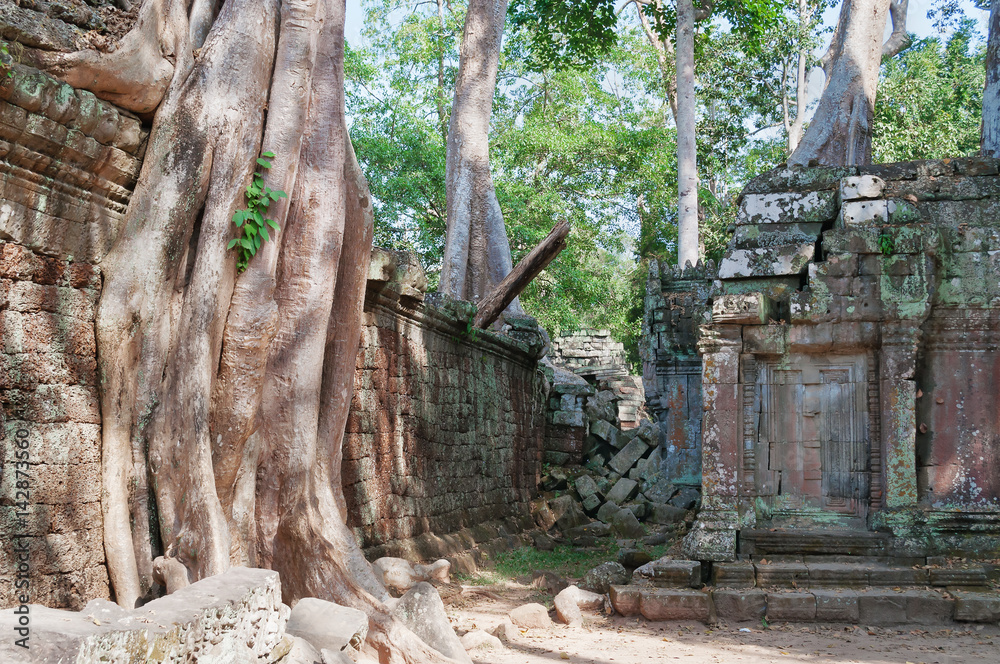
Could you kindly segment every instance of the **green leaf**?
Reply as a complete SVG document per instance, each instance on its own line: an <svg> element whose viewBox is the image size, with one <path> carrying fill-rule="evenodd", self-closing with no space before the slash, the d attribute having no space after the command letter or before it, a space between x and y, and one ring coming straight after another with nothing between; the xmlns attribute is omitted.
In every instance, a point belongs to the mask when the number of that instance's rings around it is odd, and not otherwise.
<svg viewBox="0 0 1000 664"><path fill-rule="evenodd" d="M260 205L264 207L268 207L270 203L270 199L266 197L262 197L260 200Z"/></svg>
<svg viewBox="0 0 1000 664"><path fill-rule="evenodd" d="M253 246L252 242L249 238L245 237L244 238L240 238L239 242L241 246L245 249L250 250Z"/></svg>
<svg viewBox="0 0 1000 664"><path fill-rule="evenodd" d="M266 151L262 153L261 154L262 157L271 158L275 158L276 154L270 151Z"/></svg>
<svg viewBox="0 0 1000 664"><path fill-rule="evenodd" d="M235 225L239 227L243 224L245 212L245 210L239 210L233 215L232 220Z"/></svg>
<svg viewBox="0 0 1000 664"><path fill-rule="evenodd" d="M260 228L260 233L264 240L266 241L270 241L270 239L266 226L264 226Z"/></svg>
<svg viewBox="0 0 1000 664"><path fill-rule="evenodd" d="M270 195L273 200L277 200L279 198L287 198L287 194L282 190L277 190L272 192L271 190Z"/></svg>
<svg viewBox="0 0 1000 664"><path fill-rule="evenodd" d="M266 223L276 230L280 230L279 225L274 221L270 219L266 219Z"/></svg>
<svg viewBox="0 0 1000 664"><path fill-rule="evenodd" d="M258 227L264 225L264 218L259 210L255 209L253 212L253 217Z"/></svg>
<svg viewBox="0 0 1000 664"><path fill-rule="evenodd" d="M255 235L253 239L255 250L261 246L262 240L261 236L259 235Z"/></svg>
<svg viewBox="0 0 1000 664"><path fill-rule="evenodd" d="M261 192L264 188L264 182L263 178L259 173L255 173L254 179L254 183Z"/></svg>
<svg viewBox="0 0 1000 664"><path fill-rule="evenodd" d="M247 224L244 228L244 232L250 237L252 237L258 233L257 228L252 224Z"/></svg>
<svg viewBox="0 0 1000 664"><path fill-rule="evenodd" d="M271 162L265 159L261 158L257 158L256 163L265 168L270 169L271 167Z"/></svg>
<svg viewBox="0 0 1000 664"><path fill-rule="evenodd" d="M237 239L233 239L227 244L227 249L231 249L236 246L239 242L239 238L235 238Z"/></svg>

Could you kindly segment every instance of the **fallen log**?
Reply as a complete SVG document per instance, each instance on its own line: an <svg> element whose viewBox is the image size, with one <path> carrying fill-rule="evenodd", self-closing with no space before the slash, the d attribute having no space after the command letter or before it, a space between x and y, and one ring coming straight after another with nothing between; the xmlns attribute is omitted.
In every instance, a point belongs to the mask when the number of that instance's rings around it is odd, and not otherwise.
<svg viewBox="0 0 1000 664"><path fill-rule="evenodd" d="M544 240L533 249L512 270L479 304L473 326L483 330L493 323L506 308L524 289L566 246L566 240L571 228L569 220L563 220L556 225Z"/></svg>

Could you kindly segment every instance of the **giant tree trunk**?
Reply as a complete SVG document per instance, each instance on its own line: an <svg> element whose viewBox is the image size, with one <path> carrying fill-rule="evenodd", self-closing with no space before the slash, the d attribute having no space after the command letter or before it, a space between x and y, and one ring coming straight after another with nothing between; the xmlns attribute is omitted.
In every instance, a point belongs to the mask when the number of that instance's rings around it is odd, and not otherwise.
<svg viewBox="0 0 1000 664"><path fill-rule="evenodd" d="M694 69L694 35L695 11L693 0L677 0L677 142L678 164L678 264L683 267L688 263L694 265L698 262L699 250L698 217L698 188L696 130L696 107Z"/></svg>
<svg viewBox="0 0 1000 664"><path fill-rule="evenodd" d="M467 10L447 142L446 168L447 230L439 290L456 298L477 302L486 296L512 269L512 260L501 209L498 203L490 169L488 134L497 77L500 49L508 0L471 0ZM520 304L515 300L507 310L520 312Z"/></svg>
<svg viewBox="0 0 1000 664"><path fill-rule="evenodd" d="M117 602L130 608L151 594L153 558L160 555L180 561L192 581L223 571L236 562L279 570L286 602L310 595L361 608L372 618L369 639L384 661L448 661L388 616L386 590L377 582L347 526L340 476L341 446L351 396L372 233L371 199L348 138L344 118L343 57L344 0L225 0L217 14L214 1L147 0L129 48L170 65L169 85L143 71L129 89L120 61L84 53L53 60L53 72L114 99L131 99L136 110L156 109L144 163L119 239L103 263L105 283L97 317L103 435L103 496L107 563ZM239 275L234 253L225 249L235 230L231 220L262 149L277 153L267 183L290 194L269 209L281 229ZM100 71L112 67L113 91Z"/></svg>
<svg viewBox="0 0 1000 664"><path fill-rule="evenodd" d="M984 156L1000 157L1000 0L992 0L991 7L985 67L986 71L986 80L982 106L982 120L981 151Z"/></svg>
<svg viewBox="0 0 1000 664"><path fill-rule="evenodd" d="M891 0L844 0L838 23L825 64L827 75L826 87L810 124L797 148L789 158L788 163L806 165L811 162L832 166L866 164L871 162L871 134L878 74L882 56L882 40Z"/></svg>

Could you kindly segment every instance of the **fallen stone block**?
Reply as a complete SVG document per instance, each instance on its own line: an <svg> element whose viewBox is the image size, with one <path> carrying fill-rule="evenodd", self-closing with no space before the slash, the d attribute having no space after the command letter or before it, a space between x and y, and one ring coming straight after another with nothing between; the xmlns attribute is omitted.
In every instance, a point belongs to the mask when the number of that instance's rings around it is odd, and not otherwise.
<svg viewBox="0 0 1000 664"><path fill-rule="evenodd" d="M444 655L464 664L471 664L471 659L449 623L442 601L436 589L428 582L419 582L404 594L393 611L393 615L428 645Z"/></svg>
<svg viewBox="0 0 1000 664"><path fill-rule="evenodd" d="M652 561L652 558L648 552L632 548L622 548L618 551L617 558L618 562L627 568L635 569L644 565Z"/></svg>
<svg viewBox="0 0 1000 664"><path fill-rule="evenodd" d="M597 521L572 528L562 533L567 537L571 538L581 536L607 537L611 535L611 526L600 521Z"/></svg>
<svg viewBox="0 0 1000 664"><path fill-rule="evenodd" d="M576 479L574 486L577 493L581 499L585 499L587 497L598 493L598 488L594 479L587 475L582 475Z"/></svg>
<svg viewBox="0 0 1000 664"><path fill-rule="evenodd" d="M302 598L292 609L286 628L288 634L305 639L318 650L327 649L334 651L339 651L349 644L357 648L365 639L368 629L368 616L361 611L316 598Z"/></svg>
<svg viewBox="0 0 1000 664"><path fill-rule="evenodd" d="M555 517L555 525L564 532L572 528L588 523L590 520L573 497L568 495L562 495L548 502L552 512Z"/></svg>
<svg viewBox="0 0 1000 664"><path fill-rule="evenodd" d="M413 587L418 583L433 580L448 584L449 580L450 563L446 560L439 560L431 565L412 564L405 559L392 557L385 557L375 560L371 565L376 576L393 595L398 597Z"/></svg>
<svg viewBox="0 0 1000 664"><path fill-rule="evenodd" d="M491 632L495 636L502 642L507 643L516 641L521 634L509 616L505 616Z"/></svg>
<svg viewBox="0 0 1000 664"><path fill-rule="evenodd" d="M794 622L813 621L816 617L816 599L813 594L804 592L772 592L767 594L767 605L766 616L769 621L783 621Z"/></svg>
<svg viewBox="0 0 1000 664"><path fill-rule="evenodd" d="M717 617L728 620L737 621L760 621L765 615L767 605L766 600L767 596L765 592L757 589L743 590L718 589L711 592Z"/></svg>
<svg viewBox="0 0 1000 664"><path fill-rule="evenodd" d="M639 615L639 610L641 598L641 590L638 586L624 585L614 585L609 588L609 594L611 603L616 612L623 616L628 617Z"/></svg>
<svg viewBox="0 0 1000 664"><path fill-rule="evenodd" d="M631 511L622 509L611 516L611 526L614 532L622 537L634 539L642 538L646 534L645 530Z"/></svg>
<svg viewBox="0 0 1000 664"><path fill-rule="evenodd" d="M601 503L601 499L596 493L585 497L581 502L581 504L585 511L592 513L600 507Z"/></svg>
<svg viewBox="0 0 1000 664"><path fill-rule="evenodd" d="M681 487L667 503L685 510L689 510L694 508L701 496L700 491L692 487Z"/></svg>
<svg viewBox="0 0 1000 664"><path fill-rule="evenodd" d="M664 525L683 522L687 514L686 510L673 505L665 504L650 503L647 519L654 523Z"/></svg>
<svg viewBox="0 0 1000 664"><path fill-rule="evenodd" d="M613 487L606 496L607 501L620 506L633 498L638 492L638 484L636 481L623 477L616 482Z"/></svg>
<svg viewBox="0 0 1000 664"><path fill-rule="evenodd" d="M662 558L646 564L635 570L633 577L635 582L643 581L651 585L667 587L681 587L696 588L701 586L701 563L697 561Z"/></svg>
<svg viewBox="0 0 1000 664"><path fill-rule="evenodd" d="M855 623L859 622L858 594L855 590L822 588L812 590L816 603L816 621Z"/></svg>
<svg viewBox="0 0 1000 664"><path fill-rule="evenodd" d="M591 423L590 430L591 434L612 445L617 441L618 430L605 419L599 419Z"/></svg>
<svg viewBox="0 0 1000 664"><path fill-rule="evenodd" d="M609 501L600 507L597 513L597 518L601 521L607 524L610 524L611 517L618 512L621 508L616 502Z"/></svg>
<svg viewBox="0 0 1000 664"><path fill-rule="evenodd" d="M134 652L160 652L164 661L192 661L200 654L206 659L213 646L228 639L236 656L251 656L265 662L283 637L289 609L281 603L280 582L276 571L233 567L226 573L204 579L122 615L101 604L93 604L79 614L30 604L31 625L29 649L17 647L13 638L0 640L0 661L6 663L131 661ZM4 611L0 617L0 626L6 633L14 635L18 616L12 611ZM105 616L109 622L94 621L97 613ZM217 651L211 655L217 658L224 654Z"/></svg>
<svg viewBox="0 0 1000 664"><path fill-rule="evenodd" d="M662 588L643 588L640 592L639 612L647 619L653 621L682 620L698 620L704 622L709 622L711 615L711 599L709 593L688 589Z"/></svg>
<svg viewBox="0 0 1000 664"><path fill-rule="evenodd" d="M467 650L482 649L498 649L503 647L503 644L497 636L492 635L481 629L476 629L467 633L461 637L461 643Z"/></svg>
<svg viewBox="0 0 1000 664"><path fill-rule="evenodd" d="M676 487L670 482L664 479L660 479L651 485L643 489L643 495L652 503L666 504L677 492Z"/></svg>
<svg viewBox="0 0 1000 664"><path fill-rule="evenodd" d="M592 592L604 594L609 592L611 586L623 586L628 583L632 575L621 563L609 561L601 564L587 572L579 584L581 588Z"/></svg>
<svg viewBox="0 0 1000 664"><path fill-rule="evenodd" d="M536 603L530 603L517 607L511 611L509 616L514 625L526 629L545 629L552 626L552 622L547 609L543 605Z"/></svg>
<svg viewBox="0 0 1000 664"><path fill-rule="evenodd" d="M620 475L626 474L649 450L649 446L640 438L635 438L624 446L611 460L608 464L609 467Z"/></svg>
<svg viewBox="0 0 1000 664"><path fill-rule="evenodd" d="M604 604L604 595L583 590L572 584L566 588L555 597L554 602L557 618L562 622L572 627L582 626L583 618L581 609L594 610L602 608Z"/></svg>
<svg viewBox="0 0 1000 664"><path fill-rule="evenodd" d="M273 653L270 661L281 661L282 664L315 664L322 661L322 654L306 640L302 638L292 638L286 655L275 657L281 653Z"/></svg>

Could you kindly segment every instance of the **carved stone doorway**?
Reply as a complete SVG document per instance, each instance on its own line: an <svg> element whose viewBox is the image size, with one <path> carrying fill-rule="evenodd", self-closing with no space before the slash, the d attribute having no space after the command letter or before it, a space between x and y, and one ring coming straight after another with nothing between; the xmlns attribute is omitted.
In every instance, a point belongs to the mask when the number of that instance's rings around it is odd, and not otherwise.
<svg viewBox="0 0 1000 664"><path fill-rule="evenodd" d="M866 359L865 355L794 355L773 362L759 361L757 386L759 419L757 433L755 487L764 516L777 526L828 526L866 529L870 476L869 468L870 448Z"/></svg>

